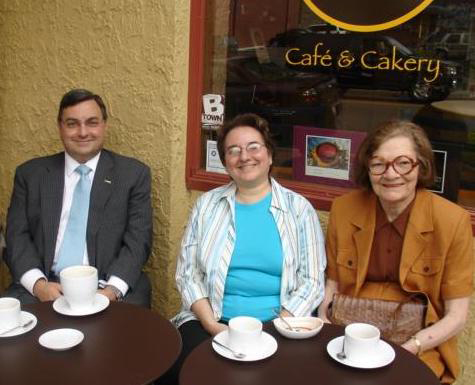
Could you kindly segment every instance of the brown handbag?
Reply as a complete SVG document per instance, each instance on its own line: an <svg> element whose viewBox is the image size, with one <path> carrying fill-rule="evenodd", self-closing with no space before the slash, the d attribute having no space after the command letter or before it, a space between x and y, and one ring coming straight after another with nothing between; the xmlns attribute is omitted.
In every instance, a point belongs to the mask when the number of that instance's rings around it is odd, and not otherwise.
<svg viewBox="0 0 475 385"><path fill-rule="evenodd" d="M402 302L374 299L360 298L348 296L343 294L335 293L329 310L330 316L329 318L332 323L344 326L354 322L362 322L371 324L375 326L380 330L382 338L389 340L400 345L408 340L420 330L424 327L424 321L426 305L418 296L410 296L407 301Z"/></svg>

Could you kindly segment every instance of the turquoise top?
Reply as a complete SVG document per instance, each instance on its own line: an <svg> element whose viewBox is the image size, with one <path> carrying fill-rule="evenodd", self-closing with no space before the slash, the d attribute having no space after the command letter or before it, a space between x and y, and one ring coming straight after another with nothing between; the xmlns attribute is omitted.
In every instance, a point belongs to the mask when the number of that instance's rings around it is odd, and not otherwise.
<svg viewBox="0 0 475 385"><path fill-rule="evenodd" d="M281 241L277 226L270 210L271 192L264 198L258 202L251 204L243 204L236 201L235 207L236 241L226 279L224 293L222 319L227 320L236 316L245 315L255 317L265 322L276 317L272 310L280 308L280 294L283 257Z"/></svg>

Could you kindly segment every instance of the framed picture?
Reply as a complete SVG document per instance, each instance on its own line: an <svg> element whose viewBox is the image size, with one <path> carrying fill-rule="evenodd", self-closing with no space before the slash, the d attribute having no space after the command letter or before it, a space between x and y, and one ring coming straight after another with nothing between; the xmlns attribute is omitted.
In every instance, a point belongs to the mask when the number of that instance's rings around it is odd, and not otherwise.
<svg viewBox="0 0 475 385"><path fill-rule="evenodd" d="M294 179L310 182L328 184L349 187L355 186L353 179L353 172L356 154L358 149L366 134L365 132L338 130L300 126L294 126L294 158L293 175Z"/></svg>

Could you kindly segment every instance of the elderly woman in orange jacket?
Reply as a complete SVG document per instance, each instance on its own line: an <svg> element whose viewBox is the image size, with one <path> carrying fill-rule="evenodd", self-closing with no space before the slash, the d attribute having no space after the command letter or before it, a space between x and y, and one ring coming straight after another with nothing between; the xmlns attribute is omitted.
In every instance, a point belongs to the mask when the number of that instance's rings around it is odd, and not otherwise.
<svg viewBox="0 0 475 385"><path fill-rule="evenodd" d="M335 200L331 209L326 246L328 262L325 299L319 309L319 316L328 321L328 310L334 294L340 293L359 298L372 298L403 302L415 292L426 298L427 304L423 328L401 346L418 356L430 367L443 383L452 384L459 371L456 341L455 337L463 328L467 318L470 296L472 292L473 260L473 239L469 214L459 206L426 190L434 181L434 166L431 146L423 130L411 122L396 121L384 124L368 135L359 150L356 177L363 189L352 192Z"/></svg>

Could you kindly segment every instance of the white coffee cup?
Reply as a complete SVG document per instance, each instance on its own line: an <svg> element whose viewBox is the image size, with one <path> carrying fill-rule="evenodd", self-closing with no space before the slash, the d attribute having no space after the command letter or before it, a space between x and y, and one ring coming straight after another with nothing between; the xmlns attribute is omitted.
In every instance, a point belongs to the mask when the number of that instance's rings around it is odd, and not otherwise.
<svg viewBox="0 0 475 385"><path fill-rule="evenodd" d="M373 359L377 356L378 352L377 348L380 340L380 332L378 328L370 324L362 323L353 323L346 326L345 331L345 348L344 346L345 353L348 359L354 362L367 362Z"/></svg>
<svg viewBox="0 0 475 385"><path fill-rule="evenodd" d="M238 316L240 317L235 317L229 320L228 327L228 346L237 352L248 354L256 351L259 347L260 339L262 331L262 322L256 318L245 316Z"/></svg>
<svg viewBox="0 0 475 385"><path fill-rule="evenodd" d="M20 302L18 299L10 297L4 297L0 299L0 333L15 327L19 326L21 322L21 309Z"/></svg>
<svg viewBox="0 0 475 385"><path fill-rule="evenodd" d="M93 305L98 286L98 275L97 270L94 266L81 265L73 266L63 269L60 273L60 282L63 294L71 309L80 311L90 309Z"/></svg>

